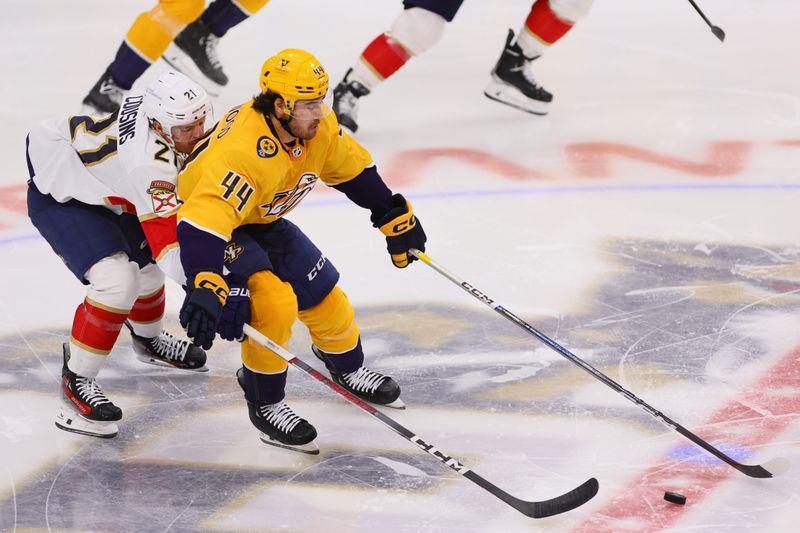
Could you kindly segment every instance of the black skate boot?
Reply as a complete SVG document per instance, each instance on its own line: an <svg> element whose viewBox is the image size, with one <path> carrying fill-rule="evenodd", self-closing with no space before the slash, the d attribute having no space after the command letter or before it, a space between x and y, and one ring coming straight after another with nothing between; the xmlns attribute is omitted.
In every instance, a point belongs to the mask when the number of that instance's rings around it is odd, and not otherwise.
<svg viewBox="0 0 800 533"><path fill-rule="evenodd" d="M112 76L106 71L93 87L83 101L82 113L91 115L106 114L111 114L118 110L121 104L125 90L117 85Z"/></svg>
<svg viewBox="0 0 800 533"><path fill-rule="evenodd" d="M68 343L63 343L63 352L61 406L54 425L63 430L90 436L105 438L111 438L117 435L118 427L114 422L119 421L123 415L121 409L113 404L103 393L99 385L94 378L82 377L69 370L67 363L70 356Z"/></svg>
<svg viewBox="0 0 800 533"><path fill-rule="evenodd" d="M356 132L358 128L357 120L358 106L358 99L369 94L370 90L358 81L353 81L347 80L352 71L352 67L347 72L344 78L336 87L333 92L334 97L333 110L337 117L339 124L347 129L352 133Z"/></svg>
<svg viewBox="0 0 800 533"><path fill-rule="evenodd" d="M398 409L405 409L405 405L399 397L401 391L399 385L390 377L376 371L370 370L363 366L354 372L346 373L339 372L332 362L332 356L324 352L312 344L312 350L316 357L323 361L335 382L353 394L369 402Z"/></svg>
<svg viewBox="0 0 800 533"><path fill-rule="evenodd" d="M282 401L274 404L257 406L247 401L250 422L259 430L261 442L274 446L313 455L319 454L319 447L313 442L317 435L316 429L308 422L294 413L291 408ZM241 388L245 392L244 371L241 367L237 372L237 379Z"/></svg>
<svg viewBox="0 0 800 533"><path fill-rule="evenodd" d="M536 115L546 115L553 95L537 84L530 70L530 65L536 58L526 58L518 44L510 44L514 39L514 30L509 30L507 41L504 49L491 75L492 79L484 92L485 96L496 101Z"/></svg>
<svg viewBox="0 0 800 533"><path fill-rule="evenodd" d="M162 57L169 65L201 84L211 96L219 96L221 90L229 81L223 70L216 50L219 40L200 19L188 25L181 33L179 33Z"/></svg>
<svg viewBox="0 0 800 533"><path fill-rule="evenodd" d="M206 353L200 348L185 340L179 339L165 331L161 331L157 337L149 338L142 337L135 334L131 324L126 319L125 326L129 329L132 339L132 345L140 361L158 366L162 366L198 372L207 372L209 368L205 366L207 358Z"/></svg>

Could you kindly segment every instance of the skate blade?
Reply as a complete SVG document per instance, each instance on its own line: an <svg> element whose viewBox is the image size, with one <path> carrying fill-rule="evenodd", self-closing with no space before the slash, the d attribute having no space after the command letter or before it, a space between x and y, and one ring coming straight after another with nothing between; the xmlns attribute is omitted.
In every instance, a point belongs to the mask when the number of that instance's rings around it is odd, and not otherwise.
<svg viewBox="0 0 800 533"><path fill-rule="evenodd" d="M399 398L397 398L397 399L390 403L386 404L377 404L382 406L400 410L405 410L406 406L404 402Z"/></svg>
<svg viewBox="0 0 800 533"><path fill-rule="evenodd" d="M208 372L209 368L205 365L199 368L194 369L192 368L185 368L166 362L160 360L152 357L145 354L137 353L137 359L142 362L153 365L154 366L165 367L178 370L193 372Z"/></svg>
<svg viewBox="0 0 800 533"><path fill-rule="evenodd" d="M320 453L320 449L314 441L300 445L292 445L283 443L273 439L264 433L259 431L259 439L265 444L292 451L312 455L317 455Z"/></svg>
<svg viewBox="0 0 800 533"><path fill-rule="evenodd" d="M60 429L65 431L92 437L106 438L106 439L115 437L118 433L118 426L113 422L102 422L92 421L84 418L68 407L62 407L60 412L56 415L55 425Z"/></svg>
<svg viewBox="0 0 800 533"><path fill-rule="evenodd" d="M172 42L163 54L162 58L168 65L184 74L202 86L208 93L211 97L218 97L221 93L223 87L209 78L196 66L194 62L186 53Z"/></svg>
<svg viewBox="0 0 800 533"><path fill-rule="evenodd" d="M535 115L543 116L548 114L550 102L541 102L528 98L517 89L504 83L493 80L487 85L483 95L492 100Z"/></svg>

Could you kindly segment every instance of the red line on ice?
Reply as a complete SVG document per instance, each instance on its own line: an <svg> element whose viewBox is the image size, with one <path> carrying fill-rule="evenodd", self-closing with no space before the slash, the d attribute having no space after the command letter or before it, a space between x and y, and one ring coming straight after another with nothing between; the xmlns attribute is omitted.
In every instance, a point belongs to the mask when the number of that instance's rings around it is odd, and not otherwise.
<svg viewBox="0 0 800 533"><path fill-rule="evenodd" d="M593 512L591 517L575 529L572 533L631 532L639 533L661 531L676 522L713 491L722 482L733 476L744 475L724 463L704 464L696 462L684 462L664 456L663 461L650 467L636 475L628 484L609 499L603 507ZM788 426L800 418L800 345L784 356L741 396L730 401L711 416L703 427L710 426L708 430L688 428L709 443L723 442L743 448L756 448L772 441ZM688 498L686 506L677 506L663 500L663 493L669 490L680 492ZM748 459L739 461L747 464L754 462ZM691 442L679 436L685 443L694 446ZM769 478L757 482L770 483ZM698 448L699 453L707 453Z"/></svg>

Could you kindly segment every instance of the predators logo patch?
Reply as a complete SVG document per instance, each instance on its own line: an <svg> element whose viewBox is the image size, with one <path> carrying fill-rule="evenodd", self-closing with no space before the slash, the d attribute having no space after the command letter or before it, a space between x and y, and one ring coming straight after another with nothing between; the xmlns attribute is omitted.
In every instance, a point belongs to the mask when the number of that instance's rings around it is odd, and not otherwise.
<svg viewBox="0 0 800 533"><path fill-rule="evenodd" d="M244 246L234 243L236 242L229 242L226 247L224 253L224 262L229 264L234 262L237 260L244 250Z"/></svg>
<svg viewBox="0 0 800 533"><path fill-rule="evenodd" d="M178 201L175 191L175 185L169 181L153 180L146 192L150 194L154 212L158 214L166 212L177 207Z"/></svg>
<svg viewBox="0 0 800 533"><path fill-rule="evenodd" d="M313 188L319 177L312 173L305 173L301 177L293 189L276 193L271 202L258 206L264 211L261 217L276 216L283 216L296 206Z"/></svg>
<svg viewBox="0 0 800 533"><path fill-rule="evenodd" d="M256 148L258 156L262 158L270 158L276 155L278 151L278 147L276 142L267 136L263 136L258 139Z"/></svg>

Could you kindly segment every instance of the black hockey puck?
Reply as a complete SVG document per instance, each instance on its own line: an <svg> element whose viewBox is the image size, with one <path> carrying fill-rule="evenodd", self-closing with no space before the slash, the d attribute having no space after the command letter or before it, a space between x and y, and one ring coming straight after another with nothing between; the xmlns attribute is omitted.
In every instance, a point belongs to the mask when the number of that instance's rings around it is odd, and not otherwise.
<svg viewBox="0 0 800 533"><path fill-rule="evenodd" d="M679 493L668 491L664 493L664 499L669 502L680 505L684 505L686 502L686 497Z"/></svg>

